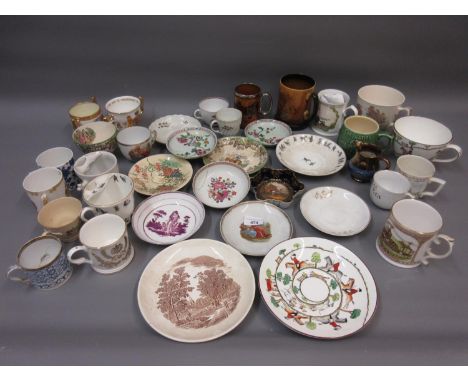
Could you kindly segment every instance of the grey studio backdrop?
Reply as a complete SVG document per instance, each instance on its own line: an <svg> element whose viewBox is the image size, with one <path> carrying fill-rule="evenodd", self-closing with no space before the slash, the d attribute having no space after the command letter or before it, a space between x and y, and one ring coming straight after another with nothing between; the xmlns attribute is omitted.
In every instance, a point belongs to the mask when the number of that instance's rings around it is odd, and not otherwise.
<svg viewBox="0 0 468 382"><path fill-rule="evenodd" d="M452 129L455 142L468 149L467 76L467 19L454 17L40 17L1 17L0 22L1 207L2 213L0 272L4 274L24 242L41 233L35 210L22 190L22 178L35 167L35 156L46 148L63 145L72 148L76 158L82 155L71 139L72 130L66 111L75 102L95 94L101 103L117 95L143 95L147 101L142 125L147 126L157 117L172 113L192 114L200 99L212 95L224 96L233 101L233 86L244 81L255 82L277 99L279 78L286 73L303 72L316 78L318 89L337 88L348 92L354 102L358 87L373 83L389 84L403 91L416 114L436 119ZM86 266L76 268L71 280L59 289L46 292L33 290L0 278L0 364L52 364L245 365L468 364L468 277L467 206L467 156L454 163L437 165L437 176L447 180L446 188L436 197L425 200L440 211L444 219L443 231L457 239L452 257L415 270L399 269L385 262L375 251L375 239L389 213L371 205L368 184L353 183L346 168L336 175L320 178L301 177L307 188L326 185L344 187L360 195L370 206L373 221L363 233L349 238L333 238L313 229L300 214L299 202L285 211L293 219L296 236L316 236L335 240L357 254L372 272L380 291L377 314L367 328L350 338L334 341L315 340L296 334L281 324L268 310L258 293L250 313L242 324L226 336L208 343L188 344L173 342L153 332L140 315L136 299L137 282L144 267L164 247L146 244L130 233L136 252L135 260L123 272L109 276L99 275ZM224 211L207 208L207 219L194 237L221 240L218 225ZM257 279L262 258L248 258ZM119 156L120 171L127 173L132 164ZM280 166L273 151L269 151L273 166ZM152 153L162 152L166 149L157 143ZM195 170L202 166L199 160L193 162Z"/></svg>

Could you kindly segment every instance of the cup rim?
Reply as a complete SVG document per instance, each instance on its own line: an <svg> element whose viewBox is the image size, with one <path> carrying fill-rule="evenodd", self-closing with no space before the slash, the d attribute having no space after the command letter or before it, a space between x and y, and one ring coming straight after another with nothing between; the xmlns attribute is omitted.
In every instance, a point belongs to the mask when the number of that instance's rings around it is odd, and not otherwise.
<svg viewBox="0 0 468 382"><path fill-rule="evenodd" d="M400 118L396 120L394 124L394 128L395 134L401 137L417 144L423 145L430 146L430 148L442 147L450 143L453 139L453 135L452 131L448 127L441 123L433 119L419 116L406 116ZM440 126L440 128L445 130L448 134L449 139L445 140L441 143L425 143L428 141L422 140L416 140L413 138L411 138L401 132L401 124L409 120L417 120L421 121L421 123L425 122L429 122Z"/></svg>
<svg viewBox="0 0 468 382"><path fill-rule="evenodd" d="M91 100L86 100L88 101L81 101L77 102L70 107L68 111L69 116L73 119L86 120L97 118L101 113L101 108L99 104L98 103ZM93 104L97 105L98 109L95 113L80 117L81 116L74 115L71 111L75 106L82 105L83 104Z"/></svg>
<svg viewBox="0 0 468 382"><path fill-rule="evenodd" d="M62 146L56 146L58 147L53 147L45 150L38 154L35 160L37 165L40 167L55 167L57 168L63 166L68 163L72 160L74 155L72 150L70 148ZM69 155L69 159L62 163L54 165L46 165L44 166L39 163L41 158L42 157L50 153L56 151L60 151L58 150L66 151Z"/></svg>
<svg viewBox="0 0 468 382"><path fill-rule="evenodd" d="M395 88L386 85L376 84L371 84L363 86L358 90L358 98L372 105L374 105L382 107L395 107L403 105L405 103L406 99L405 95L399 90ZM366 89L371 88L371 87L376 88L385 89L386 91L390 91L394 92L398 94L402 100L402 101L396 104L390 103L382 104L384 103L378 103L370 101L364 97L363 97L361 93Z"/></svg>
<svg viewBox="0 0 468 382"><path fill-rule="evenodd" d="M288 73L290 74L283 75L280 80L280 85L290 90L300 92L309 91L314 89L316 85L316 82L314 78L305 74L301 73ZM313 85L307 88L303 89L301 89L293 88L284 84L284 80L288 77L300 77L312 83Z"/></svg>
<svg viewBox="0 0 468 382"><path fill-rule="evenodd" d="M354 115L344 119L343 123L345 127L353 132L353 133L363 135L370 135L375 134L379 132L379 124L373 119L369 117L361 115ZM355 131L355 130L348 126L349 121L353 121L354 120L366 120L372 123L375 127L374 131L368 133L360 132Z"/></svg>
<svg viewBox="0 0 468 382"><path fill-rule="evenodd" d="M118 163L117 157L112 153L111 152L100 150L102 151L96 151L84 154L78 158L75 162L75 166L77 165L76 164L80 159L85 157L91 154L96 154L94 153L100 152L102 156L107 156L112 159L113 163L109 168L110 169L115 167ZM87 177L91 176L93 177L91 180L102 175L104 175L108 173L106 169L102 172L94 176L95 175L89 175L80 171L75 168L74 169L75 173L81 178L79 179L85 180L81 177Z"/></svg>
<svg viewBox="0 0 468 382"><path fill-rule="evenodd" d="M79 232L79 242L87 248L98 250L109 247L113 245L124 237L127 232L127 226L124 219L118 215L113 214L109 213L98 215L85 222L81 228ZM84 228L91 223L95 224L96 220L109 219L109 218L114 219L118 218L119 222L123 222L123 231L118 238L111 243L106 245L98 246L93 246L86 244L82 237L82 233Z"/></svg>
<svg viewBox="0 0 468 382"><path fill-rule="evenodd" d="M223 108L216 112L216 120L222 122L234 122L240 120L242 117L242 112L239 110L235 108L234 108L226 107L228 108ZM225 112L228 110L230 112L234 112L237 116L236 118L232 119L220 118L218 115L218 113Z"/></svg>
<svg viewBox="0 0 468 382"><path fill-rule="evenodd" d="M118 96L111 99L106 102L105 107L106 111L111 114L116 115L122 115L126 114L131 113L137 110L141 107L141 101L139 97L129 95L126 95L122 96ZM118 102L126 99L130 99L138 101L137 102L137 106L134 108L128 111L122 112L114 112L109 110L108 106L112 103Z"/></svg>
<svg viewBox="0 0 468 382"><path fill-rule="evenodd" d="M116 139L118 144L122 146L126 146L129 147L142 144L145 143L151 139L151 132L148 128L141 126L130 126L130 127L123 129L120 130L117 134ZM119 140L119 135L122 135L127 133L131 131L131 129L135 129L136 128L141 131L145 130L145 133L147 130L148 136L148 137L144 139L144 140L129 144L128 143L124 143Z"/></svg>
<svg viewBox="0 0 468 382"><path fill-rule="evenodd" d="M431 236L439 232L443 225L443 219L439 212L433 207L427 203L419 200L411 199L403 199L394 203L392 207L390 216L402 227L409 232L421 236ZM416 230L408 226L401 222L401 220L397 218L395 210L402 204L407 204L407 203L423 205L433 211L440 220L440 226L436 229L432 231L428 232L424 232Z"/></svg>
<svg viewBox="0 0 468 382"><path fill-rule="evenodd" d="M54 189L59 186L62 181L64 181L63 175L61 171L55 167L41 167L28 173L24 178L22 183L23 187L28 193L35 194L43 193L48 192ZM54 170L58 173L60 174L59 179L59 181L53 185L48 187L45 189L38 190L36 191L29 189L25 186L26 179L27 179L34 174L39 173L37 172L42 172L49 169L53 169Z"/></svg>
<svg viewBox="0 0 468 382"><path fill-rule="evenodd" d="M36 271L47 268L52 264L59 258L62 253L63 249L63 244L59 238L54 235L50 233L47 233L42 235L34 237L23 244L17 254L17 265L22 269L28 271ZM40 267L34 268L28 268L20 265L20 259L21 255L26 248L32 244L37 241L43 240L45 239L52 239L58 242L60 246L59 250L55 257L45 264Z"/></svg>
<svg viewBox="0 0 468 382"><path fill-rule="evenodd" d="M69 196L65 196L53 200L44 205L38 213L37 218L38 223L43 227L47 229L57 229L65 227L69 225L74 222L78 218L79 220L82 208L82 204L80 200L74 197ZM43 221L41 221L43 216L47 211L47 209L51 209L54 205L64 200L68 200L73 203L77 206L79 205L79 211L76 217L70 221L64 224L58 226L48 225Z"/></svg>
<svg viewBox="0 0 468 382"><path fill-rule="evenodd" d="M326 104L324 105L331 106L343 106L350 102L350 96L345 92L339 89L326 88L328 89L323 89L320 91L319 91L317 95L319 103ZM321 93L323 96L323 93L329 91L333 91L338 92L344 95L345 97L345 101L342 103L338 104L334 104L329 102L323 101L320 98Z"/></svg>
<svg viewBox="0 0 468 382"><path fill-rule="evenodd" d="M113 123L104 121L95 121L82 125L81 125L74 130L72 134L72 139L74 143L81 147L92 147L96 145L100 145L113 140L114 138L115 140L118 133L118 129ZM89 128L93 128L93 126L102 126L102 124L104 124L112 126L113 130L113 131L112 135L107 138L104 139L99 141L95 141L88 143L80 143L76 138L76 136L77 132L83 130L81 129Z"/></svg>
<svg viewBox="0 0 468 382"><path fill-rule="evenodd" d="M407 178L402 174L396 171L385 169L386 170L382 170L376 171L373 178L373 182L374 182L381 188L387 192L393 195L400 195L410 191L411 187L411 184ZM379 183L379 177L384 176L384 174L394 174L391 176L396 176L402 180L407 186L407 190L403 192L397 192L390 190Z"/></svg>
<svg viewBox="0 0 468 382"><path fill-rule="evenodd" d="M237 85L234 90L235 92L235 96L237 96L243 98L254 98L258 96L262 91L260 86L252 82L244 82ZM237 89L241 87L242 86L246 86L244 85L255 86L258 90L256 93L252 94L246 94L242 93Z"/></svg>
<svg viewBox="0 0 468 382"><path fill-rule="evenodd" d="M217 99L220 100L225 101L227 105L226 108L229 108L229 102L226 98L218 96L208 96L210 97L206 97L200 100L198 104L199 109L200 109L207 112L212 113L212 112L202 107L201 104L206 101L213 99Z"/></svg>
<svg viewBox="0 0 468 382"><path fill-rule="evenodd" d="M83 199L87 205L92 207L99 208L105 208L114 206L118 204L119 204L130 196L134 191L134 183L132 179L127 175L120 173L105 173L94 178L86 184L86 185L83 190ZM129 179L131 184L131 188L128 194L124 197L115 202L103 205L99 205L91 203L90 201L85 198L85 190L97 179L101 177L107 176L111 176L114 175L125 176L128 181Z"/></svg>
<svg viewBox="0 0 468 382"><path fill-rule="evenodd" d="M434 176L436 169L434 165L431 161L426 158L420 156L409 154L405 154L397 158L396 164L398 169L404 174L413 177L411 178L424 179L428 179ZM431 174L423 176L407 170L401 167L401 163L406 159L409 159L407 158L413 159L413 160L422 162L430 166L431 170Z"/></svg>

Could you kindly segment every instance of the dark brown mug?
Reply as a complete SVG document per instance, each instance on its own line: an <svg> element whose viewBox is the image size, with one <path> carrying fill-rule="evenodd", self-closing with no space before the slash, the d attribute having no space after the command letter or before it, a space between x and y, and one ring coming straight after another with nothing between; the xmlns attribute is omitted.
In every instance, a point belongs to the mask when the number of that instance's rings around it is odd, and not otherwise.
<svg viewBox="0 0 468 382"><path fill-rule="evenodd" d="M310 122L317 115L318 99L315 90L315 80L307 75L301 74L288 74L281 78L280 83L278 105L276 118L288 124L294 128L302 127ZM313 101L313 109L311 113L312 99Z"/></svg>
<svg viewBox="0 0 468 382"><path fill-rule="evenodd" d="M258 85L251 83L242 83L235 87L235 103L234 101L235 108L242 112L242 119L241 128L244 128L248 124L259 119L259 116L265 116L270 113L272 105L272 98L269 92L262 92L260 87ZM267 107L263 107L265 101Z"/></svg>

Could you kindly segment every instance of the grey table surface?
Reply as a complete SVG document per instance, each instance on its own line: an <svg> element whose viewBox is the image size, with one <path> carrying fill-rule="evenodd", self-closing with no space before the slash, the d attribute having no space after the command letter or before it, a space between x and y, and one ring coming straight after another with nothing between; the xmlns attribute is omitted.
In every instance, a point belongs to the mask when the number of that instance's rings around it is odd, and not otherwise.
<svg viewBox="0 0 468 382"><path fill-rule="evenodd" d="M63 145L72 148L76 158L82 154L71 140L72 129L66 113L71 104L90 95L96 95L101 103L117 95L132 94L145 96L146 108L142 124L147 126L157 117L173 113L192 114L199 100L210 95L224 96L232 100L233 86L244 81L256 82L277 97L279 77L289 72L305 72L315 77L319 89L338 88L348 92L354 101L358 87L371 83L383 83L402 89L415 113L440 121L452 129L455 143L467 148L467 18L363 17L143 17L138 18L110 17L79 18L75 17L0 17L0 97L1 135L0 144L2 187L0 203L2 214L0 272L5 273L23 242L41 233L34 209L21 187L23 177L35 167L35 156L46 148ZM446 188L436 197L424 200L440 211L444 219L443 231L456 239L453 257L413 270L400 269L385 262L375 251L375 239L389 213L372 205L369 198L369 185L354 183L346 169L335 175L320 178L300 177L307 189L324 185L344 187L358 194L369 204L372 216L371 225L361 234L347 238L336 238L323 234L311 227L301 215L298 203L285 210L294 223L296 237L313 236L328 238L346 246L363 260L373 274L379 289L378 311L368 327L353 337L336 341L313 340L292 332L273 317L257 293L251 312L240 326L224 337L203 344L183 344L166 339L150 329L140 314L136 299L136 286L146 264L164 247L143 243L129 230L137 254L132 263L122 272L109 276L98 275L88 267L76 268L70 281L58 290L45 292L23 287L0 277L0 364L77 364L219 365L440 364L468 364L468 245L466 232L468 184L466 174L468 155L454 163L437 165L437 176L447 180ZM207 208L206 221L194 237L221 240L218 226L223 211ZM257 277L262 258L247 258ZM124 174L130 169L131 163L119 156L119 166ZM268 149L273 166L280 166L273 150ZM155 145L153 153L165 152L164 146ZM201 160L192 162L195 170L201 167Z"/></svg>

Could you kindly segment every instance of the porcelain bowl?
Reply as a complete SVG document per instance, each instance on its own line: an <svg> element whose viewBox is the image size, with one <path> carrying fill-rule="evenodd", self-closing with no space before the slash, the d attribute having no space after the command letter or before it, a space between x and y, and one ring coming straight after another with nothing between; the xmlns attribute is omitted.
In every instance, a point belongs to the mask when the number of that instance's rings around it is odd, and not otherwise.
<svg viewBox="0 0 468 382"><path fill-rule="evenodd" d="M81 126L74 130L72 137L73 140L83 152L87 153L97 151L105 151L112 152L116 150L117 146L117 142L116 138L117 134L117 129L112 123L99 121L100 122L91 122Z"/></svg>

